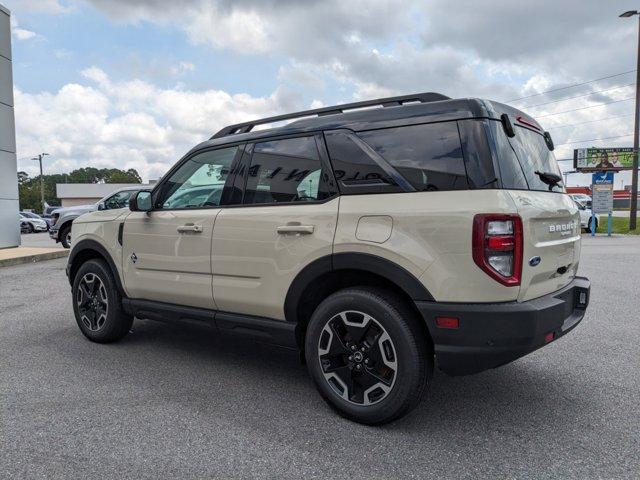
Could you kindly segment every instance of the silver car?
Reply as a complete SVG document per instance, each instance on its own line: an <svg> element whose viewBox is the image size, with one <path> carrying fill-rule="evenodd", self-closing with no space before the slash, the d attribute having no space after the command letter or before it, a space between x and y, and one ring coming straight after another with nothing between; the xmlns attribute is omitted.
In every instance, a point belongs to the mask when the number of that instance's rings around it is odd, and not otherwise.
<svg viewBox="0 0 640 480"><path fill-rule="evenodd" d="M104 197L96 203L69 207L58 208L52 212L52 224L49 231L50 237L56 241L61 243L66 248L70 248L71 244L71 227L74 219L85 213L101 210L105 210L128 207L129 198L143 187L124 187Z"/></svg>

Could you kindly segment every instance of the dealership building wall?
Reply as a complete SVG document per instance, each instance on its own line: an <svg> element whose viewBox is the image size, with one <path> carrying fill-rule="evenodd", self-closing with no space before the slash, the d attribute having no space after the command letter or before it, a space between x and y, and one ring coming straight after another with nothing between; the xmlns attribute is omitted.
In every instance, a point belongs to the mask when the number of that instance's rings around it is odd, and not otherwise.
<svg viewBox="0 0 640 480"><path fill-rule="evenodd" d="M19 205L18 194L15 131L12 72L10 20L10 11L0 4L0 248L14 247L20 245L20 234L18 216Z"/></svg>

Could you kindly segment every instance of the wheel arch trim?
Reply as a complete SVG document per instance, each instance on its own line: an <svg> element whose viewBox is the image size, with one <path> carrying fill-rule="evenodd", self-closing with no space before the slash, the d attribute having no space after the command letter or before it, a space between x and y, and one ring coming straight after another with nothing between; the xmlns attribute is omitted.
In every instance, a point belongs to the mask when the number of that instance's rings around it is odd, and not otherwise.
<svg viewBox="0 0 640 480"><path fill-rule="evenodd" d="M88 251L92 251L96 253L106 261L113 275L118 290L122 297L126 297L117 267L112 257L104 246L95 240L88 239L84 239L75 244L70 252L67 264L67 274L70 284L73 285L74 275L80 265L75 265L76 259L83 257L82 253L87 253Z"/></svg>
<svg viewBox="0 0 640 480"><path fill-rule="evenodd" d="M404 268L394 262L379 256L365 253L347 252L328 255L320 258L307 265L296 276L292 282L285 298L284 310L286 321L297 322L297 310L299 303L308 287L317 279L324 274L344 270L356 270L384 277L396 285L408 295L413 301L434 301L433 297L424 285L412 274Z"/></svg>

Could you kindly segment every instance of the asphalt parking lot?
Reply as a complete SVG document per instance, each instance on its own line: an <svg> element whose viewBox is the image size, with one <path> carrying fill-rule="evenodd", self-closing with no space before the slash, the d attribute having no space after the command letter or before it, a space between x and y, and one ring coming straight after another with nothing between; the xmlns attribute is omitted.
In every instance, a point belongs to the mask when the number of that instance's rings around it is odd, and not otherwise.
<svg viewBox="0 0 640 480"><path fill-rule="evenodd" d="M581 272L592 280L592 301L585 320L573 333L517 362L474 376L453 378L437 373L427 398L413 414L393 424L376 428L357 425L335 415L320 399L295 354L279 349L217 336L203 327L136 321L131 334L118 344L98 345L86 341L74 323L63 259L0 269L0 473L5 478L351 478L638 478L640 467L640 301L638 297L640 237L584 238Z"/></svg>
<svg viewBox="0 0 640 480"><path fill-rule="evenodd" d="M26 247L38 247L59 248L63 248L61 243L54 242L56 240L51 239L48 232L37 232L39 233L21 234L21 246Z"/></svg>

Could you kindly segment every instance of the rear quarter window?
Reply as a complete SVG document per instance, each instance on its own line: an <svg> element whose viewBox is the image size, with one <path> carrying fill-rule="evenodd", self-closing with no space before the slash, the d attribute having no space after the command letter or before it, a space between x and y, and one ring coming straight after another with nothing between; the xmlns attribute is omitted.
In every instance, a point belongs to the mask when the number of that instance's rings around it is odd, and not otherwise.
<svg viewBox="0 0 640 480"><path fill-rule="evenodd" d="M358 136L369 145L387 162L392 166L418 191L439 191L464 190L469 189L458 128L456 122L415 125L386 129L359 132Z"/></svg>

